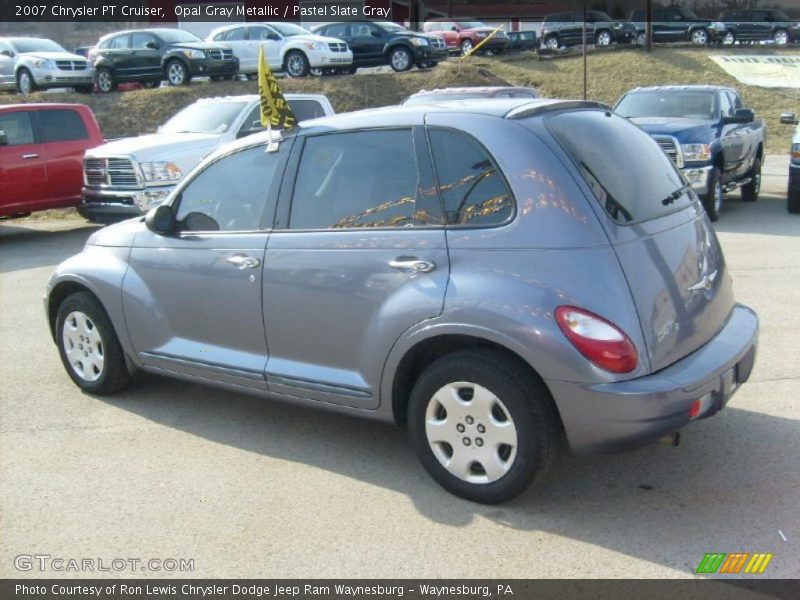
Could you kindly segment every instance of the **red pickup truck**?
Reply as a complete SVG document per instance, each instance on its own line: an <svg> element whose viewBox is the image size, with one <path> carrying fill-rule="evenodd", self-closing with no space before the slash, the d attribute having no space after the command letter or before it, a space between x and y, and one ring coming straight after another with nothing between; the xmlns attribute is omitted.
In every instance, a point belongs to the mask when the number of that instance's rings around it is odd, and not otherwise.
<svg viewBox="0 0 800 600"><path fill-rule="evenodd" d="M82 176L82 161L85 150L101 145L104 140L94 114L88 106L77 104L41 104L0 105L0 217L25 216L35 211L76 206L81 202Z"/></svg>

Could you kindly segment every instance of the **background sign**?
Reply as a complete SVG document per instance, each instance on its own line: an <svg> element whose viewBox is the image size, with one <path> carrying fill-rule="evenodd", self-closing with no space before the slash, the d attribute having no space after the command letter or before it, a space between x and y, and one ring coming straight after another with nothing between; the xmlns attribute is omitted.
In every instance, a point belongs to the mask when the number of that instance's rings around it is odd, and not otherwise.
<svg viewBox="0 0 800 600"><path fill-rule="evenodd" d="M774 88L793 88L800 89L800 54L783 54L774 56L754 55L710 56L710 58L729 74L745 85Z"/></svg>

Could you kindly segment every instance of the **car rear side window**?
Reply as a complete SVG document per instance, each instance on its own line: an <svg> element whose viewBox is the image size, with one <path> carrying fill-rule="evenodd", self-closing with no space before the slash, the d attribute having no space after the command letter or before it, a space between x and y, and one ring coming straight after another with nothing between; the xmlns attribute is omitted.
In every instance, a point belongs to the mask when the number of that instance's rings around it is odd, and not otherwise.
<svg viewBox="0 0 800 600"><path fill-rule="evenodd" d="M430 129L429 136L439 188L443 199L447 225L492 226L503 224L514 216L514 205L513 198L501 173L484 148L468 135L451 130Z"/></svg>
<svg viewBox="0 0 800 600"><path fill-rule="evenodd" d="M89 134L82 118L75 110L43 110L38 112L39 128L42 143L84 140L89 138Z"/></svg>
<svg viewBox="0 0 800 600"><path fill-rule="evenodd" d="M311 137L306 140L294 190L289 227L293 229L321 229L406 227L414 224L416 199L420 177L411 129L351 132Z"/></svg>
<svg viewBox="0 0 800 600"><path fill-rule="evenodd" d="M316 100L305 100L295 99L293 100L288 100L289 105L296 117L298 122L325 116L326 114L324 109L320 102Z"/></svg>
<svg viewBox="0 0 800 600"><path fill-rule="evenodd" d="M34 143L34 137L30 114L28 111L19 111L0 114L0 131L4 132L7 138L8 145L25 145Z"/></svg>
<svg viewBox="0 0 800 600"><path fill-rule="evenodd" d="M547 128L575 162L600 204L613 219L620 223L638 222L657 218L693 204L694 196L688 190L683 179L667 156L649 135L622 117L605 111L585 110L562 113L545 119Z"/></svg>

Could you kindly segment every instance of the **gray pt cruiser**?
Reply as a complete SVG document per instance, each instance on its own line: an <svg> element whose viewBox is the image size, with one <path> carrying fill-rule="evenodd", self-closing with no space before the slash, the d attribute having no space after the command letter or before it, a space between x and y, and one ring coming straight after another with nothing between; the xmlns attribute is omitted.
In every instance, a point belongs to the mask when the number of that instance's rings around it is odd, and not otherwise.
<svg viewBox="0 0 800 600"><path fill-rule="evenodd" d="M562 431L575 453L612 452L645 445L719 411L753 370L758 327L755 312L736 303L720 246L698 199L655 142L641 130L600 104L549 100L481 100L378 109L311 121L290 132L250 136L210 156L181 183L167 202L146 216L94 232L82 252L59 264L49 283L44 307L67 374L85 392L101 395L121 391L139 370L407 425L417 454L432 477L450 492L483 503L510 500L549 469Z"/></svg>

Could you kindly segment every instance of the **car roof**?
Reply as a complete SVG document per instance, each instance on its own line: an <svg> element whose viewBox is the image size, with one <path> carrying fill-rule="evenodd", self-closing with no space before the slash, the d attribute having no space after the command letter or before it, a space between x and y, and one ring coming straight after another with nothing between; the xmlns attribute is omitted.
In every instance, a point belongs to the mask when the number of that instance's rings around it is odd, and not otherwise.
<svg viewBox="0 0 800 600"><path fill-rule="evenodd" d="M0 105L0 111L7 109L13 109L15 110L22 109L31 110L29 109L39 110L62 109L68 108L71 109L79 109L90 108L85 105L78 103L55 103L47 102L45 103L21 103Z"/></svg>
<svg viewBox="0 0 800 600"><path fill-rule="evenodd" d="M162 31L179 31L184 32L186 31L175 27L154 27L150 28L142 28L123 30L118 31L107 34L98 39L102 41L108 38L123 34L142 33L158 33ZM185 33L191 33L190 31Z"/></svg>
<svg viewBox="0 0 800 600"><path fill-rule="evenodd" d="M505 91L515 91L536 92L533 88L517 86L466 86L462 87L438 88L431 90L420 90L409 97L430 96L467 93L485 94L488 95Z"/></svg>
<svg viewBox="0 0 800 600"><path fill-rule="evenodd" d="M735 92L737 91L733 88L725 86L707 85L701 85L678 85L656 86L650 86L638 87L631 90L627 93L635 92L650 91L728 91Z"/></svg>

